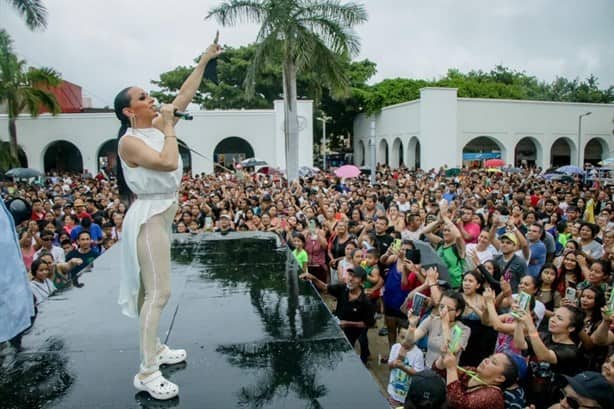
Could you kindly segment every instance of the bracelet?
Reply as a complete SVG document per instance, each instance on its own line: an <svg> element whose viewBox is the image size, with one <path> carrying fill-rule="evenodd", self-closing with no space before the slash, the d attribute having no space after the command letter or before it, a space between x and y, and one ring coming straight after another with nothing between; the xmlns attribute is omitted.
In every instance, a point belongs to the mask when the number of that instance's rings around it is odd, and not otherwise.
<svg viewBox="0 0 614 409"><path fill-rule="evenodd" d="M166 135L164 136L165 140L167 138L177 138L177 136L175 135Z"/></svg>

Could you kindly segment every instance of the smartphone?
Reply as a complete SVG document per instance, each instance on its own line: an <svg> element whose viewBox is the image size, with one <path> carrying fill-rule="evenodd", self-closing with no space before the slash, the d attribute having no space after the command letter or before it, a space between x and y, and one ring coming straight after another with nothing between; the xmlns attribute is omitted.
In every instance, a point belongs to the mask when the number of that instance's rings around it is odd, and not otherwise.
<svg viewBox="0 0 614 409"><path fill-rule="evenodd" d="M566 290L565 294L565 298L570 301L572 302L576 302L576 289L571 287L568 287Z"/></svg>
<svg viewBox="0 0 614 409"><path fill-rule="evenodd" d="M507 223L509 220L509 215L502 215L501 214L500 219L502 223Z"/></svg>
<svg viewBox="0 0 614 409"><path fill-rule="evenodd" d="M614 312L614 290L611 290L611 292L607 306L609 312Z"/></svg>
<svg viewBox="0 0 614 409"><path fill-rule="evenodd" d="M206 230L211 230L213 226L213 221L211 217L206 217L205 220L205 226Z"/></svg>
<svg viewBox="0 0 614 409"><path fill-rule="evenodd" d="M393 243L393 250L397 251L401 248L402 242L400 239L395 239Z"/></svg>
<svg viewBox="0 0 614 409"><path fill-rule="evenodd" d="M412 303L412 314L416 316L420 316L425 303L427 298L424 294L418 292L414 295Z"/></svg>
<svg viewBox="0 0 614 409"><path fill-rule="evenodd" d="M450 330L450 339L448 347L448 351L452 353L453 354L457 353L460 349L461 348L462 334L463 336L462 330L459 325L454 325Z"/></svg>
<svg viewBox="0 0 614 409"><path fill-rule="evenodd" d="M320 215L317 216L317 220L320 224L322 226L325 224L326 220L324 216L320 214Z"/></svg>
<svg viewBox="0 0 614 409"><path fill-rule="evenodd" d="M520 292L517 299L520 309L527 311L529 310L530 305L532 297L531 295L524 292Z"/></svg>
<svg viewBox="0 0 614 409"><path fill-rule="evenodd" d="M315 220L311 219L309 221L309 230L312 235L315 234L316 230L316 225Z"/></svg>

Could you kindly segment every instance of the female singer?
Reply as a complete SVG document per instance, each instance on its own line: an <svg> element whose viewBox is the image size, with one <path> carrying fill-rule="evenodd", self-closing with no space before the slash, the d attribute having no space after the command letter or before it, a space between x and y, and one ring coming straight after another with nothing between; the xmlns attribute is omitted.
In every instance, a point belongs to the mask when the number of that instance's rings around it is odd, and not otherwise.
<svg viewBox="0 0 614 409"><path fill-rule="evenodd" d="M181 181L183 164L179 155L175 126L177 120L174 116L174 110L184 111L193 98L201 82L207 63L219 55L222 51L215 41L202 55L196 67L183 84L172 104L165 104L158 111L154 105L154 101L143 89L136 87L125 88L116 96L114 104L115 113L121 124L118 136L118 152L121 164L118 168L118 185L122 199L131 203L123 222L122 253L122 267L119 300L123 314L133 317L138 316L140 321L140 342L141 360L140 371L135 375L133 383L137 389L148 392L153 398L163 400L170 399L178 395L178 386L164 378L159 370L160 364L175 364L186 360L186 350L172 349L160 343L157 334L161 313L170 295L170 241L171 225L177 209L177 192Z"/></svg>

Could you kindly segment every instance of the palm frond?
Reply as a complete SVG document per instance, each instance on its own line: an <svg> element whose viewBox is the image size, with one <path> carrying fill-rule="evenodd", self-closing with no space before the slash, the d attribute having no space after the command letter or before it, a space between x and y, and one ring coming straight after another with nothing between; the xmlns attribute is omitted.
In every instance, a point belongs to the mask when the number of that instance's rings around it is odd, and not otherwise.
<svg viewBox="0 0 614 409"><path fill-rule="evenodd" d="M299 18L297 23L303 26L320 37L328 47L338 54L346 53L352 56L358 54L360 47L360 41L357 35L349 27L345 27L336 21L322 17L316 16L306 18Z"/></svg>
<svg viewBox="0 0 614 409"><path fill-rule="evenodd" d="M47 67L41 67L39 68L30 68L27 72L27 78L30 83L50 87L55 87L59 86L62 82L61 75L55 70L51 68Z"/></svg>
<svg viewBox="0 0 614 409"><path fill-rule="evenodd" d="M55 115L61 112L61 107L57 100L56 96L52 93L38 88L33 88L32 92L34 96L39 103L39 106L44 106L54 115Z"/></svg>
<svg viewBox="0 0 614 409"><path fill-rule="evenodd" d="M302 1L300 13L300 17L308 19L315 17L319 17L338 22L340 25L350 27L366 22L368 18L367 11L363 4L352 2L347 2L342 4L339 0L330 0L322 1L309 0Z"/></svg>
<svg viewBox="0 0 614 409"><path fill-rule="evenodd" d="M21 15L25 18L27 26L33 30L41 28L44 29L47 25L47 10L42 1L40 0L8 0L18 12Z"/></svg>
<svg viewBox="0 0 614 409"><path fill-rule="evenodd" d="M269 36L263 38L263 40L256 45L254 56L248 68L245 80L246 96L247 94L248 99L254 96L255 92L255 81L258 71L266 64L268 60L274 58L280 46L280 42L277 38L276 32L272 32Z"/></svg>
<svg viewBox="0 0 614 409"><path fill-rule="evenodd" d="M254 0L230 0L210 10L205 19L215 18L222 26L231 26L240 23L260 23L264 14L264 8L262 1Z"/></svg>

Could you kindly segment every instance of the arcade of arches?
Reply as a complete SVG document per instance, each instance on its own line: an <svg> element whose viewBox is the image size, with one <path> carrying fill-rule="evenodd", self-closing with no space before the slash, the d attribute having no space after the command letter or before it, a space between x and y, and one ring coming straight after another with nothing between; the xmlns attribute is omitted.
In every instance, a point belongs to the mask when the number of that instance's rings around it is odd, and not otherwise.
<svg viewBox="0 0 614 409"><path fill-rule="evenodd" d="M538 166L543 162L543 151L547 147L542 147L539 141L532 137L525 137L520 139L514 148L514 162L513 166L533 167ZM549 147L550 153L550 166L556 167L577 163L577 149L574 141L566 137L562 137L555 140L553 144ZM494 138L486 136L480 136L469 141L463 149L463 154L474 153L493 154L505 160L505 154L504 145ZM600 138L593 138L584 146L584 163L589 163L596 166L608 153L608 148L607 143ZM464 161L464 164L473 167L478 167L482 165L480 160Z"/></svg>
<svg viewBox="0 0 614 409"><path fill-rule="evenodd" d="M117 151L117 139L109 139L99 149L97 156L98 171L103 170L108 174L114 174L118 163L117 158L118 158ZM181 156L183 164L183 171L190 171L192 166L191 157L191 152L185 147L181 145L183 142L179 140L180 143L179 148L179 152Z"/></svg>

